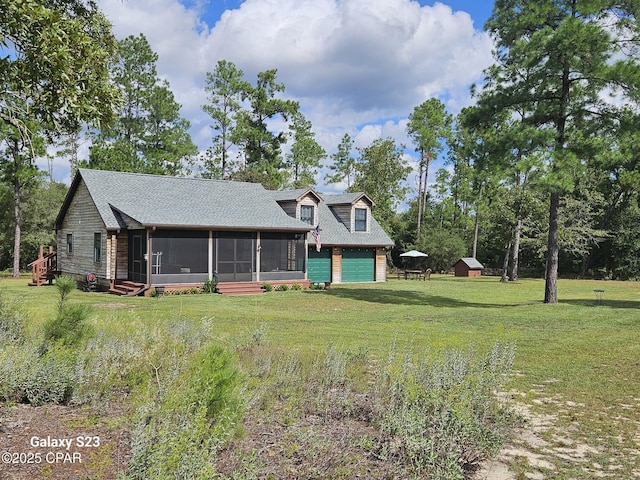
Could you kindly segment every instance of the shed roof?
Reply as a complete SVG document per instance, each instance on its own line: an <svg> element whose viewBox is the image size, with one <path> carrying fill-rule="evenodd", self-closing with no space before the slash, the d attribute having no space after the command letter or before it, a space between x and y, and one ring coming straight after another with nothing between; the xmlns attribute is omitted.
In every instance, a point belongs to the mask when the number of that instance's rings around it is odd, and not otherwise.
<svg viewBox="0 0 640 480"><path fill-rule="evenodd" d="M478 260L472 257L463 257L457 262L456 263L460 262L464 262L470 269L483 269L484 267Z"/></svg>
<svg viewBox="0 0 640 480"><path fill-rule="evenodd" d="M144 226L235 229L246 230L282 230L309 231L308 225L287 215L274 199L273 195L260 184L192 178L164 176L84 169L80 169L75 177L56 221L56 230L60 226L71 200L82 180L85 184L107 229L113 230L125 227L127 217Z"/></svg>

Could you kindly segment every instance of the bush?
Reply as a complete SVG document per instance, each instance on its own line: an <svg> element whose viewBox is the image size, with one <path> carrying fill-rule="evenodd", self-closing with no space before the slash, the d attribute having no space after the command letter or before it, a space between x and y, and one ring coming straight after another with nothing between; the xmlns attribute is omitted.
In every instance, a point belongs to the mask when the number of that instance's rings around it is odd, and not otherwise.
<svg viewBox="0 0 640 480"><path fill-rule="evenodd" d="M204 293L216 293L216 280L215 278L211 278L204 282L203 287L202 289Z"/></svg>
<svg viewBox="0 0 640 480"><path fill-rule="evenodd" d="M262 289L266 291L264 292L269 292L273 291L273 285L268 283L264 283L263 285L262 283Z"/></svg>
<svg viewBox="0 0 640 480"><path fill-rule="evenodd" d="M205 479L213 478L215 474L215 457L220 448L236 431L242 410L239 388L239 376L230 353L217 346L210 346L193 356L180 375L174 377L170 384L160 387L155 395L138 410L137 419L132 438L132 456L125 479L171 479L178 478Z"/></svg>
<svg viewBox="0 0 640 480"><path fill-rule="evenodd" d="M45 351L49 344L57 342L70 346L79 344L83 340L88 337L92 330L91 326L86 323L88 317L90 312L90 308L84 305L75 305L71 306L63 306L56 317L45 322L43 329L44 330Z"/></svg>
<svg viewBox="0 0 640 480"><path fill-rule="evenodd" d="M24 339L24 320L22 314L13 306L7 304L0 293L0 344L21 341Z"/></svg>
<svg viewBox="0 0 640 480"><path fill-rule="evenodd" d="M409 464L418 476L427 475L435 479L464 479L466 471L471 469L482 460L497 452L502 443L503 432L510 413L499 404L494 394L511 370L515 350L513 346L496 344L490 353L477 356L474 351L447 351L442 358L415 365L410 359L404 359L402 366L391 362L378 380L377 393L378 408L381 413L381 427L391 440L387 448L390 454L399 457L403 462Z"/></svg>
<svg viewBox="0 0 640 480"><path fill-rule="evenodd" d="M77 287L77 282L72 278L68 276L58 276L55 281L55 285L60 297L59 302L59 309L60 311L64 308L66 301L69 296Z"/></svg>

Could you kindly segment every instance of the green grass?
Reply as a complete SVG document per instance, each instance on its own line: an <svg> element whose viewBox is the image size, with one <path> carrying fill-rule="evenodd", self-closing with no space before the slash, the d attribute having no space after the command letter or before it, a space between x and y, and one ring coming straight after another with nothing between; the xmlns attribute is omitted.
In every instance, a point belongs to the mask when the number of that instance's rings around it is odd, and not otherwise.
<svg viewBox="0 0 640 480"><path fill-rule="evenodd" d="M513 377L507 387L526 394L525 398L538 412L558 415L558 424L570 427L580 439L613 452L618 448L632 449L640 423L640 342L638 338L640 323L640 283L564 280L558 282L558 305L542 304L544 281L537 279L523 279L514 284L500 283L496 277L468 279L434 275L429 282L392 280L384 284L333 285L330 290L273 292L258 296L230 297L215 295L171 296L156 298L123 298L93 293L74 292L68 302L92 305L91 319L97 331L121 336L140 325L156 324L158 328L177 319L209 323L213 338L236 350L258 333L266 338L271 352L291 353L310 359L332 346L342 350L367 351L374 357L385 358L392 345L418 353L439 352L451 347L489 348L497 341L514 342L517 346ZM56 314L58 295L53 287L28 288L26 280L0 279L0 292L6 300L18 302L30 318L30 332L36 332L42 323ZM580 404L579 412L566 408L566 401ZM596 301L594 289L605 290L602 301ZM570 472L576 478L590 478L580 473ZM630 421L612 421L619 415ZM565 478L560 469L557 478Z"/></svg>

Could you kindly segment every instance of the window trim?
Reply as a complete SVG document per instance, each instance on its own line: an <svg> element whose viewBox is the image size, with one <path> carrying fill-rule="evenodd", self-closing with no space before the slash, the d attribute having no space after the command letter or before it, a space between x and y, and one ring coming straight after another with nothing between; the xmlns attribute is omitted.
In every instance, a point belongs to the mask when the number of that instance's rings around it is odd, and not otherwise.
<svg viewBox="0 0 640 480"><path fill-rule="evenodd" d="M300 220L313 226L315 225L315 206L313 205L300 205ZM310 217L304 217L303 214L303 209L310 209Z"/></svg>
<svg viewBox="0 0 640 480"><path fill-rule="evenodd" d="M93 253L93 257L94 263L101 263L102 251L102 232L94 232Z"/></svg>
<svg viewBox="0 0 640 480"><path fill-rule="evenodd" d="M73 246L74 248L73 241L73 233L67 233L66 236L66 253L70 255L74 254L73 253Z"/></svg>
<svg viewBox="0 0 640 480"><path fill-rule="evenodd" d="M367 232L368 220L368 208L362 208L354 207L354 232ZM358 219L358 211L364 212L364 219ZM358 228L362 223L364 221L364 228Z"/></svg>

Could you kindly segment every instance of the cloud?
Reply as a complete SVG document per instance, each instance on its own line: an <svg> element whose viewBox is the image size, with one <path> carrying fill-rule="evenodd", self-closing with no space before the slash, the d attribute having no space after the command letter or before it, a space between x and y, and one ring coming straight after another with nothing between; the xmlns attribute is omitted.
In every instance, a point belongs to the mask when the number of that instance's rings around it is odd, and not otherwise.
<svg viewBox="0 0 640 480"><path fill-rule="evenodd" d="M426 7L410 0L245 0L238 8L225 11L213 26L203 23L205 3L199 2L193 7L186 7L175 0L100 0L100 6L111 21L118 38L144 33L155 52L159 55L158 74L169 81L177 101L182 104L182 115L190 121L192 138L204 151L210 144L209 118L200 109L206 101L204 90L206 71L213 71L218 60L228 59L244 71L249 81L254 82L257 72L278 68L278 80L286 85L285 97L297 100L306 116L313 124L317 139L330 154L335 150L344 133L349 133L359 143L388 135L411 148L406 137L406 119L415 106L432 97L443 98L452 114L470 102L469 85L480 79L482 70L491 63L492 42L488 35L474 29L471 17L463 12L453 12L450 7L441 3Z"/></svg>

